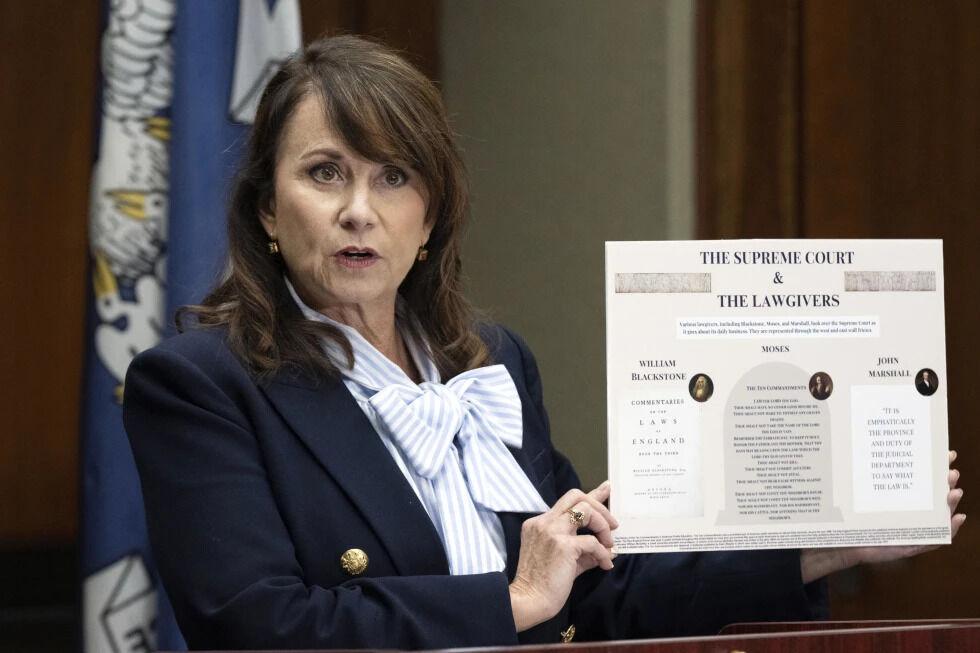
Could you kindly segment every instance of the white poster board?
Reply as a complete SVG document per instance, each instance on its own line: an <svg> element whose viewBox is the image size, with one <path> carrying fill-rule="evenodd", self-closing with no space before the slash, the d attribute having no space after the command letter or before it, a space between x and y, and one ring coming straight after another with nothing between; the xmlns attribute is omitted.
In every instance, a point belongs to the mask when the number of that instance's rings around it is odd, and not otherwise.
<svg viewBox="0 0 980 653"><path fill-rule="evenodd" d="M606 242L606 285L609 476L612 483L611 507L621 525L614 535L620 553L666 551L949 543L946 471L948 447L942 241L822 240L754 240L742 241Z"/></svg>

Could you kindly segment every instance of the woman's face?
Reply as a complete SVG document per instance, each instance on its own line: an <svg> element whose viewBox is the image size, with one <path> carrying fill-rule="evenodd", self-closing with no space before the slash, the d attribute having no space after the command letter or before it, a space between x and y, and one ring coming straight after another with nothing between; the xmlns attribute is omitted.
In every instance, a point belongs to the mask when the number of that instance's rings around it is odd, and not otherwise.
<svg viewBox="0 0 980 653"><path fill-rule="evenodd" d="M426 221L428 196L418 172L401 163L369 161L351 150L327 122L319 99L310 95L300 102L285 128L275 170L275 197L271 212L260 216L270 238L277 240L291 280L305 304L342 322L350 310L393 315L397 289L414 263L420 245L426 242L432 227Z"/></svg>

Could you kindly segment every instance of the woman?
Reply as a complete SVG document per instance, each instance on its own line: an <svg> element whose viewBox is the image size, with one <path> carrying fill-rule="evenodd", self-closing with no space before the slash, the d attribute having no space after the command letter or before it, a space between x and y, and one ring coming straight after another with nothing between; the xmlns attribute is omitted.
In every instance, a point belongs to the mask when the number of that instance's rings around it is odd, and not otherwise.
<svg viewBox="0 0 980 653"><path fill-rule="evenodd" d="M127 376L124 415L143 485L151 541L182 632L193 648L435 648L560 641L575 634L591 639L707 632L730 620L811 618L820 614L820 585L804 585L865 554L780 551L625 557L613 563L611 530L618 525L605 506L608 484L584 494L568 461L551 447L535 361L519 337L500 327L478 325L460 293L460 236L468 202L462 166L438 93L429 81L390 50L352 36L317 41L283 67L265 90L229 214L230 275L191 313L196 327L137 357Z"/></svg>

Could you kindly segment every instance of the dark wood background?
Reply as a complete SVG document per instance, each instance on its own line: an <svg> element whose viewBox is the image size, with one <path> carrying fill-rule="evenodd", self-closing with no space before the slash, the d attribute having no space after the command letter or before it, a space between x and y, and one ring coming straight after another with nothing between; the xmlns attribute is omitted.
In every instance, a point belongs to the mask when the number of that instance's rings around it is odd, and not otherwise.
<svg viewBox="0 0 980 653"><path fill-rule="evenodd" d="M973 344L971 323L976 319L980 201L978 177L980 82L980 4L974 1L704 0L698 4L698 152L699 236L709 237L944 237L951 438L970 488L980 416L975 370L980 368L980 349ZM22 585L5 583L0 610L40 601L74 603L73 553L78 526L78 432L84 341L88 199L98 61L98 3L0 2L0 76L6 88L0 95L0 243L0 301L7 311L0 323L0 392L4 400L0 431L0 577L25 579ZM846 573L834 581L834 613L837 618L978 616L980 600L973 588L980 577L980 530L968 522L956 546L912 561ZM367 32L406 50L425 71L439 78L438 1L352 0L303 1L305 38L327 31Z"/></svg>
<svg viewBox="0 0 980 653"><path fill-rule="evenodd" d="M972 0L938 2L881 0L706 0L698 5L699 237L944 238L950 446L958 451L966 494L960 508L969 515L976 500L974 488L980 449L980 392L976 379L980 356L975 337L980 297L980 173L980 37L980 4ZM832 610L837 619L979 616L980 527L968 519L954 546L910 560L847 572L834 578Z"/></svg>

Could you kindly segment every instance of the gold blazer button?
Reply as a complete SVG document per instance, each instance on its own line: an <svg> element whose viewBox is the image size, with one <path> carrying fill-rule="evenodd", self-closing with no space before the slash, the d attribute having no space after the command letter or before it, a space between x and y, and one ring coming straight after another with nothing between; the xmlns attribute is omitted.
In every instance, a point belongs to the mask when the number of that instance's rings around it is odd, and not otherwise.
<svg viewBox="0 0 980 653"><path fill-rule="evenodd" d="M570 624L566 630L561 632L561 638L563 643L570 643L574 638L576 632L576 628L574 624Z"/></svg>
<svg viewBox="0 0 980 653"><path fill-rule="evenodd" d="M369 561L367 554L362 549L352 548L344 552L341 557L341 565L345 572L353 576L361 574L367 569Z"/></svg>

